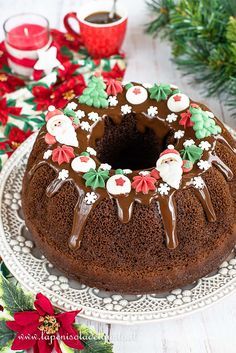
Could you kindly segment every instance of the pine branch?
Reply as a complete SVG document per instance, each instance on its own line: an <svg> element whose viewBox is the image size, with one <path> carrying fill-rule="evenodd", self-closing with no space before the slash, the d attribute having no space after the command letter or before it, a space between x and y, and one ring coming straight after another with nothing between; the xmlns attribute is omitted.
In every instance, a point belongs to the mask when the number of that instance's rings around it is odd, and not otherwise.
<svg viewBox="0 0 236 353"><path fill-rule="evenodd" d="M5 310L9 312L9 314L13 316L15 312L19 312L24 311L33 310L33 301L32 297L25 294L21 288L17 288L16 286L6 279L1 275L0 278L0 284L1 298L3 302L4 308Z"/></svg>
<svg viewBox="0 0 236 353"><path fill-rule="evenodd" d="M156 18L147 26L146 30L149 34L156 35L163 31L172 44L172 51L174 56L174 60L179 69L183 70L184 74L193 76L196 83L204 83L205 87L204 91L205 95L210 96L214 95L219 96L234 110L236 110L236 90L235 86L236 72L236 18L234 17L236 12L235 0L201 0L197 1L193 0L179 0L175 6L174 1L166 0L159 1L155 0L151 0L148 4L149 9L155 14Z"/></svg>
<svg viewBox="0 0 236 353"><path fill-rule="evenodd" d="M11 342L14 338L15 336L14 332L9 329L8 328L6 325L6 320L2 319L0 321L0 352L2 353L8 349L9 349Z"/></svg>

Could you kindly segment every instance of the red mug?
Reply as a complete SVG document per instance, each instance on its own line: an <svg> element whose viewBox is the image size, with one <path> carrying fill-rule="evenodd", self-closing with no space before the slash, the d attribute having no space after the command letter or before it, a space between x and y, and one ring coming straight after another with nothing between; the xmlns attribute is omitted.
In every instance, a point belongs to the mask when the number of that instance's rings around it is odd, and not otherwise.
<svg viewBox="0 0 236 353"><path fill-rule="evenodd" d="M97 58L107 57L114 54L118 53L120 49L124 39L127 25L127 13L125 9L117 3L116 13L121 17L118 21L112 23L106 24L99 24L91 23L85 20L89 15L99 12L110 12L112 7L113 1L91 1L88 3L86 3L80 7L78 14L74 12L68 13L64 18L64 23L66 30L70 33L75 36L81 35L84 44L89 53L92 57ZM69 22L70 18L76 20L79 26L79 31L77 32L72 28Z"/></svg>

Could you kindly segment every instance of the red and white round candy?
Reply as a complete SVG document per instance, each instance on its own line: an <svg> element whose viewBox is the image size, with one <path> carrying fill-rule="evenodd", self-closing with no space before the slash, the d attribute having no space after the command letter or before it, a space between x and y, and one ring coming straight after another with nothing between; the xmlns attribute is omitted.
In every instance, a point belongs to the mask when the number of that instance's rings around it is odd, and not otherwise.
<svg viewBox="0 0 236 353"><path fill-rule="evenodd" d="M131 189L131 182L129 179L129 178L122 174L117 174L112 176L107 180L106 186L108 193L112 194L113 195L119 195L126 194L130 193Z"/></svg>
<svg viewBox="0 0 236 353"><path fill-rule="evenodd" d="M87 172L91 169L95 169L96 168L96 164L94 160L91 157L87 156L82 156L75 157L71 163L71 165L72 169L76 172L86 173Z"/></svg>
<svg viewBox="0 0 236 353"><path fill-rule="evenodd" d="M142 103L146 101L148 97L148 93L146 89L144 87L135 85L137 86L133 86L128 89L126 94L126 98L128 102L134 105L137 105Z"/></svg>
<svg viewBox="0 0 236 353"><path fill-rule="evenodd" d="M169 110L175 113L178 112L182 111L188 108L190 104L190 100L187 95L180 93L178 93L173 95L168 99L167 104Z"/></svg>

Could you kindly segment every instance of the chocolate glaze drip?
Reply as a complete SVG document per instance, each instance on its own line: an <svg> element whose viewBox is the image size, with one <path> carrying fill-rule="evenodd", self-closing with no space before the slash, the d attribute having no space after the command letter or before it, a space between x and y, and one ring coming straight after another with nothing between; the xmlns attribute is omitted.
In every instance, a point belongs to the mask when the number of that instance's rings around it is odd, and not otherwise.
<svg viewBox="0 0 236 353"><path fill-rule="evenodd" d="M200 201L205 212L208 220L210 222L215 222L217 218L216 217L216 216L209 191L202 177L199 177L204 185L203 188L194 188L194 191L196 196L199 200Z"/></svg>
<svg viewBox="0 0 236 353"><path fill-rule="evenodd" d="M177 213L176 204L174 198L175 190L174 190L167 196L163 196L158 198L158 201L160 213L162 218L166 236L166 242L167 248L171 249L175 249L178 245L177 231L176 227L177 223Z"/></svg>
<svg viewBox="0 0 236 353"><path fill-rule="evenodd" d="M79 194L77 203L74 210L73 225L71 234L69 240L69 245L71 249L73 249L80 248L82 240L83 234L83 230L86 223L88 217L95 204L87 204L85 201L85 194L83 190L79 189L78 190L78 194ZM96 202L96 204L98 200L97 198Z"/></svg>
<svg viewBox="0 0 236 353"><path fill-rule="evenodd" d="M69 171L70 178L63 181L56 178L47 186L47 196L52 197L56 194L66 181L73 182L78 192L78 201L74 209L73 226L69 242L70 248L80 247L82 239L84 226L90 213L101 199L106 198L115 199L117 206L119 219L123 223L128 223L132 216L134 202L138 202L147 206L155 199L159 207L160 212L165 230L167 247L174 250L178 245L178 240L176 232L176 228L177 212L174 197L176 190L171 190L169 195L161 196L157 191L146 194L137 193L132 189L129 195L124 195L114 196L107 193L106 189L99 188L95 191L98 197L94 204L87 205L84 199L87 191L91 191L85 185L82 175L74 172L69 164L63 164L60 166L51 160L43 161L43 156L39 156L38 161L27 174L30 179L37 169L44 164L49 165L57 174L61 169L65 169ZM97 140L101 139L104 135L105 129L105 119L109 116L113 123L117 125L122 123L121 105L130 104L126 99L126 91L124 87L123 92L117 96L118 102L117 106L101 109L99 109L80 104L78 108L84 111L86 116L83 120L88 122L92 127L89 133L79 128L77 130L77 136L80 143L80 147L74 149L77 155L85 151L88 146L92 147L96 149ZM132 110L135 115L137 129L141 132L145 132L146 128L152 129L158 138L162 139L170 133L181 129L178 119L174 122L169 123L166 119L167 115L171 113L167 106L166 101L158 101L148 98L144 103L137 105L132 105ZM212 136L205 139L213 146L213 151L204 151L203 159L215 165L223 174L227 180L232 180L233 174L231 170L215 153L216 142L224 144L229 148L232 153L236 153L236 150L229 141L228 134L223 124L217 120L222 129L222 135ZM203 189L195 189L195 192L203 207L210 222L216 221L216 217L209 192L205 182ZM195 165L194 169L189 173L183 175L182 188L193 187L191 181L194 176L201 176L204 172L199 170ZM185 139L193 139L198 144L193 128L189 127L185 131L184 137L175 141L175 147L179 150L183 149L183 143ZM150 106L158 107L158 114L154 119L149 117L147 111ZM87 117L90 112L96 112L101 119L97 123L92 123ZM46 132L45 126L40 133L39 138L43 138ZM132 181L133 176L138 175L139 171L134 171L129 176ZM101 163L96 157L93 157L98 168ZM111 170L109 175L114 175L115 171ZM205 111L208 108L200 105ZM56 144L55 147L60 146L60 144Z"/></svg>
<svg viewBox="0 0 236 353"><path fill-rule="evenodd" d="M234 175L231 169L215 154L213 156L212 154L211 160L212 164L214 164L221 172L225 177L227 181L231 181L233 179Z"/></svg>

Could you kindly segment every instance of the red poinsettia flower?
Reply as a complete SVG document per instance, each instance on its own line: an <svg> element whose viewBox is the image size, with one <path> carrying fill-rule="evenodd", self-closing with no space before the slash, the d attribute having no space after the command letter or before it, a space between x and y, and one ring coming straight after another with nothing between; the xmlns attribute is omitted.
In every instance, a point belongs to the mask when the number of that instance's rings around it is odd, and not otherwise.
<svg viewBox="0 0 236 353"><path fill-rule="evenodd" d="M3 96L4 94L12 92L19 88L24 86L25 84L23 80L12 75L9 75L5 73L0 73L0 96Z"/></svg>
<svg viewBox="0 0 236 353"><path fill-rule="evenodd" d="M117 63L116 63L112 69L111 71L105 71L107 72L103 71L102 74L103 78L108 78L119 79L123 79L125 73L125 69L121 69Z"/></svg>
<svg viewBox="0 0 236 353"><path fill-rule="evenodd" d="M151 176L148 173L147 175L143 174L141 175L135 176L133 179L132 186L136 191L137 192L141 192L145 194L146 194L150 191L152 191L156 190L156 185L155 187L156 179Z"/></svg>
<svg viewBox="0 0 236 353"><path fill-rule="evenodd" d="M19 147L19 145L27 139L32 133L32 131L30 130L24 131L17 127L13 126L10 130L8 137L9 141L10 147L14 150Z"/></svg>
<svg viewBox="0 0 236 353"><path fill-rule="evenodd" d="M53 93L51 96L52 101L54 101L50 103L54 105L58 108L64 108L70 100L71 100L77 96L81 95L86 85L84 79L82 75L78 75L73 77L67 81L63 82Z"/></svg>
<svg viewBox="0 0 236 353"><path fill-rule="evenodd" d="M106 91L108 95L116 96L117 94L122 92L123 91L123 87L120 81L117 80L112 78L108 78L104 80L106 84Z"/></svg>
<svg viewBox="0 0 236 353"><path fill-rule="evenodd" d="M53 150L52 155L52 159L54 162L58 162L59 166L60 165L65 162L66 163L70 163L70 160L75 157L74 151L73 147L64 145L62 147L58 146L57 148Z"/></svg>
<svg viewBox="0 0 236 353"><path fill-rule="evenodd" d="M69 61L67 61L63 63L63 65L64 69L58 69L58 73L59 77L62 81L69 80L72 76L76 74L76 70L80 67L78 64L74 64Z"/></svg>
<svg viewBox="0 0 236 353"><path fill-rule="evenodd" d="M7 125L5 124L9 121L8 120L9 115L19 116L21 112L22 108L12 106L8 106L7 104L7 100L8 99L4 98L0 100L0 125Z"/></svg>
<svg viewBox="0 0 236 353"><path fill-rule="evenodd" d="M194 125L195 124L191 121L190 117L191 119L191 113L188 109L187 111L180 114L181 118L179 122L180 125L184 126L185 130L188 127L190 127Z"/></svg>
<svg viewBox="0 0 236 353"><path fill-rule="evenodd" d="M80 47L83 43L81 38L78 34L78 36L75 36L69 33L64 33L55 29L51 29L51 34L55 43L56 43L61 46L60 47L64 46L78 52L80 48Z"/></svg>
<svg viewBox="0 0 236 353"><path fill-rule="evenodd" d="M36 104L36 110L47 110L48 106L50 105L54 105L53 100L53 90L52 88L48 88L44 86L38 85L40 86L34 86L32 90L32 93L34 97L34 101Z"/></svg>
<svg viewBox="0 0 236 353"><path fill-rule="evenodd" d="M82 350L84 347L82 343L78 338L78 333L73 326L76 317L80 311L74 311L62 313L55 313L54 309L49 299L39 292L36 297L34 304L36 310L32 311L19 312L14 314L14 321L8 321L7 325L9 328L17 333L11 348L14 350L26 350L32 348L34 353L51 353L54 349L58 353L62 353L59 344L60 339L68 346L74 349Z"/></svg>

